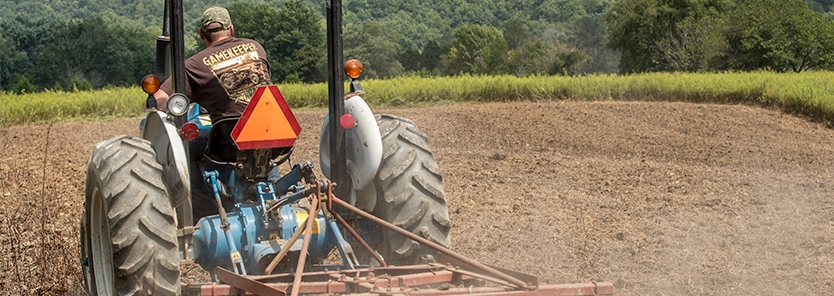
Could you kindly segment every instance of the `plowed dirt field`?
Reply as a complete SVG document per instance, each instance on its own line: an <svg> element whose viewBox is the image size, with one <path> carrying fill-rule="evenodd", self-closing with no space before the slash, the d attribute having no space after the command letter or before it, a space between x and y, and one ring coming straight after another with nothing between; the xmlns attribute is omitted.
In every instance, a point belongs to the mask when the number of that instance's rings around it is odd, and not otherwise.
<svg viewBox="0 0 834 296"><path fill-rule="evenodd" d="M557 101L440 106L424 108L374 110L412 118L428 136L443 175L452 224L452 241L454 250L486 263L537 275L545 283L613 281L617 295L834 295L834 131L822 125L776 111L747 106L633 102L579 102ZM0 294L83 294L78 255L78 220L82 209L86 163L96 142L121 134L138 135L138 120L28 126L0 128ZM317 164L318 134L325 111L295 112L304 129L292 160L310 160Z"/></svg>

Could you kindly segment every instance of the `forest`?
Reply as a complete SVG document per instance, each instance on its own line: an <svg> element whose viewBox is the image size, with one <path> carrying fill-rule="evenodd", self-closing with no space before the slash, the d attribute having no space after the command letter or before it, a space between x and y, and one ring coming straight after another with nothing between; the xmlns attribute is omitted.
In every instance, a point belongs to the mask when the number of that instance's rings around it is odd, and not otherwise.
<svg viewBox="0 0 834 296"><path fill-rule="evenodd" d="M608 74L612 73L753 71L796 72L834 69L834 0L421 0L405 1L383 0L343 0L345 58L359 58L365 65L365 77L383 79L409 75L428 77L464 75L501 75L530 76ZM137 84L144 75L152 73L156 38L162 31L163 0L15 0L0 2L0 90L7 93L29 93L43 91L79 91ZM325 81L325 1L297 0L184 0L186 41L186 56L195 53L204 46L196 33L201 11L213 4L229 8L237 37L253 38L263 44L267 51L274 83L312 83Z"/></svg>

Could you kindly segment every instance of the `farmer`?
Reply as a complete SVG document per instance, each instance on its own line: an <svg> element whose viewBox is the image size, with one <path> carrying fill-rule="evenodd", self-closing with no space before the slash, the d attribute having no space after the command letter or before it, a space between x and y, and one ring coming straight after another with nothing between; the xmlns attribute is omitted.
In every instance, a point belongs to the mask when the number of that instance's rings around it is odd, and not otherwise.
<svg viewBox="0 0 834 296"><path fill-rule="evenodd" d="M206 45L205 49L185 60L185 94L192 102L196 102L207 111L213 123L229 118L240 117L245 109L258 86L271 83L271 77L265 52L261 44L253 40L234 37L234 30L228 11L224 8L215 6L203 11L199 33L200 37ZM207 145L208 133L202 131L196 140L189 142L191 161L190 169L193 213L195 220L201 217L219 213L211 187L203 179L202 169L195 163L203 157ZM172 82L169 77L154 95L158 108L165 110L168 97L173 93ZM219 159L234 159L236 150L227 145L212 143L212 149L206 154L221 155ZM232 125L216 125L219 134L230 134ZM234 202L224 201L227 211Z"/></svg>
<svg viewBox="0 0 834 296"><path fill-rule="evenodd" d="M239 117L242 113L258 86L270 83L271 77L265 51L261 45L254 40L234 37L234 30L228 11L224 8L215 6L203 11L199 35L207 47L185 61L186 83L186 96L193 102L197 103L208 111L212 122L231 117ZM154 95L158 107L165 110L168 96L173 93L171 80L169 77Z"/></svg>

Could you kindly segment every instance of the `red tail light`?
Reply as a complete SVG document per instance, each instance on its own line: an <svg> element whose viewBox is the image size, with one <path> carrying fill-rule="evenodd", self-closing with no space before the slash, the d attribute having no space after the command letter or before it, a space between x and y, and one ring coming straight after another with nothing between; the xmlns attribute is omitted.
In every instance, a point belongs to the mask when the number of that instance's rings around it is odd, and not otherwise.
<svg viewBox="0 0 834 296"><path fill-rule="evenodd" d="M199 128L195 123L191 122L187 122L181 127L180 132L181 138L187 141L192 141L196 139L199 134Z"/></svg>
<svg viewBox="0 0 834 296"><path fill-rule="evenodd" d="M345 130L353 128L356 124L356 120L351 114L347 113L340 118L340 124Z"/></svg>

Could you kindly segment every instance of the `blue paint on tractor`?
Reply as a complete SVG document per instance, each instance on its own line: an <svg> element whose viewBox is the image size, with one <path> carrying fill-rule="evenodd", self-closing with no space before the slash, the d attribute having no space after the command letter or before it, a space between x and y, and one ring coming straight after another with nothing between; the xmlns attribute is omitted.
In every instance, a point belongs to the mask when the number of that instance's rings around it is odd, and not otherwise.
<svg viewBox="0 0 834 296"><path fill-rule="evenodd" d="M200 131L207 131L211 129L211 122L209 117L207 111L198 104L194 102L189 108L187 112L187 121L194 122L198 127Z"/></svg>
<svg viewBox="0 0 834 296"><path fill-rule="evenodd" d="M297 231L301 221L297 220L296 212L306 212L306 209L294 207L287 205L282 207L280 211L283 220L280 226L280 236L276 237L271 235L265 226L260 204L249 204L247 205L239 205L234 211L227 214L229 221L229 231L235 234L232 242L246 260L246 270L256 271L260 261L269 255L277 254L289 238ZM228 246L229 242L223 232L219 215L202 218L197 224L199 229L194 233L192 241L193 245L193 259L207 270L213 270L216 265L232 270L233 266L231 260L231 250ZM327 233L326 229L310 236L302 235L298 242L291 249L300 250L302 240L310 239L310 258L322 258L328 254L333 245L327 238ZM321 228L325 228L326 223L324 215L318 214L317 221Z"/></svg>
<svg viewBox="0 0 834 296"><path fill-rule="evenodd" d="M241 176L241 163L232 165L204 160L190 165L199 167L215 198L225 202L233 202L235 206L225 209L227 227L219 214L200 218L195 225L195 231L192 236L188 254L190 258L214 275L215 267L222 267L240 274L261 274L274 257L286 246L290 249L287 257L297 258L304 241L309 241L306 268L312 268L313 264L320 264L335 247L341 256L345 268L352 268L358 265L350 245L343 237L339 226L333 221L328 221L321 210L316 215L312 234L302 234L294 244L287 246L287 242L295 234L308 216L308 206L298 202L306 199L314 191L301 185L315 180L311 163L295 164L291 170L282 175L275 168L267 179ZM203 135L208 137L213 126L204 109L193 103L187 114L187 120L196 124ZM373 243L381 241L381 230L364 222L358 233L365 238L370 238ZM295 268L294 264L284 268Z"/></svg>
<svg viewBox="0 0 834 296"><path fill-rule="evenodd" d="M211 273L217 266L243 274L260 274L273 258L297 231L304 231L299 227L306 220L309 210L298 203L314 192L300 186L302 179L309 176L312 171L312 163L295 164L293 169L274 182L262 182L252 183L238 177L234 170L226 169L218 169L204 172L206 179L215 190L215 195L234 199L235 207L226 213L228 226L224 227L221 215L214 215L201 218L197 223L191 242L190 258ZM311 234L302 234L297 242L289 246L291 253L300 251L305 240L309 242L307 267L320 263L336 246L346 266L359 264L352 259L352 250L349 244L345 241L337 224L327 220L321 210L316 215ZM217 167L205 165L210 168Z"/></svg>

